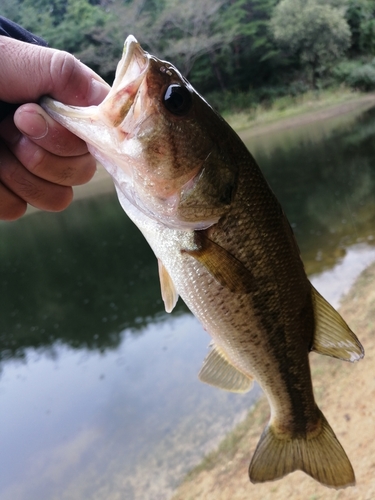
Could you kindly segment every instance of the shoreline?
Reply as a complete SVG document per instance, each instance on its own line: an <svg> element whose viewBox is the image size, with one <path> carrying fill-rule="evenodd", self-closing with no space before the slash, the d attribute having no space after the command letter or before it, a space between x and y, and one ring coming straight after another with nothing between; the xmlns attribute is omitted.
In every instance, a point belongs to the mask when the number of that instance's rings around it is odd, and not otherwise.
<svg viewBox="0 0 375 500"><path fill-rule="evenodd" d="M339 117L341 115L365 109L375 104L375 93L361 95L360 97L356 96L347 100L333 104L329 104L324 109L321 103L317 102L318 109L299 112L297 107L295 113L291 113L290 116L282 117L272 120L258 123L249 121L246 128L241 127L237 131L238 134L246 139L252 137L301 126L312 123ZM311 102L311 108L315 103Z"/></svg>

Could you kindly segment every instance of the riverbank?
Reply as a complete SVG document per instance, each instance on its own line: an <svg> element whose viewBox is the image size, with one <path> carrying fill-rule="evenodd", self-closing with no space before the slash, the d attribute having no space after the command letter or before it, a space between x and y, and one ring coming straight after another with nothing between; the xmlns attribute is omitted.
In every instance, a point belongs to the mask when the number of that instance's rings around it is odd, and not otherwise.
<svg viewBox="0 0 375 500"><path fill-rule="evenodd" d="M258 135L276 130L288 128L331 118L350 112L372 103L375 101L375 93L361 93L346 89L339 89L334 91L309 92L293 98L292 97L278 98L269 108L259 104L254 110L250 110L233 114L224 114L225 118L238 133L245 131L247 136Z"/></svg>
<svg viewBox="0 0 375 500"><path fill-rule="evenodd" d="M303 499L316 500L334 499L347 500L368 500L375 497L375 433L374 428L375 404L375 313L375 263L361 274L346 297L342 301L340 312L364 345L366 353L365 358L358 363L352 364L311 353L311 359L313 382L317 402L329 421L350 459L356 474L357 485L343 490L336 490L325 488L305 474L299 471L289 475L278 481L257 485L251 484L248 479L248 465L262 431L269 418L268 404L264 397L258 403L243 422L228 435L216 451L205 458L201 464L192 471L174 495L172 500L268 500L299 500Z"/></svg>

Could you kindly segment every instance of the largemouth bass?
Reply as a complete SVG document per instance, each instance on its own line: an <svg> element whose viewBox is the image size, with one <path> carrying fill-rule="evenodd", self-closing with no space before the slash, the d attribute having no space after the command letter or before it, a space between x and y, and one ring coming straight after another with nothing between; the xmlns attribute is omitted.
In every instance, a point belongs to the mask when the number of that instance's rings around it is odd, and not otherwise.
<svg viewBox="0 0 375 500"><path fill-rule="evenodd" d="M258 381L268 399L271 412L270 420L261 437L250 463L249 478L254 483L277 479L299 468L326 486L338 488L355 484L355 477L349 459L314 399L308 355L312 351L349 361L359 360L364 354L361 344L342 318L311 285L306 276L294 236L282 209L248 150L233 130L194 89L172 64L158 59L143 50L134 37L128 36L110 93L99 106L82 108L64 105L47 97L42 100L42 105L52 117L87 142L90 151L104 166L113 178L122 207L143 233L158 259L162 295L167 312L172 311L180 295L211 336L214 342L199 374L201 381L229 391L246 392L251 388L253 379Z"/></svg>

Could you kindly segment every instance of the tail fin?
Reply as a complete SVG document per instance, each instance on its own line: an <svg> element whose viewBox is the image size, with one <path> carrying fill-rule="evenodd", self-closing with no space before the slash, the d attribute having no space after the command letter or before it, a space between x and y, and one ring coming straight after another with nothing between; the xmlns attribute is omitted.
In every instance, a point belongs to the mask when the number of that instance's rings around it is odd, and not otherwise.
<svg viewBox="0 0 375 500"><path fill-rule="evenodd" d="M249 475L251 482L255 483L276 480L296 470L302 470L327 487L340 488L355 485L355 475L349 459L323 414L321 413L321 425L319 434L314 433L303 438L280 438L273 430L272 425L268 425L260 439L249 467Z"/></svg>

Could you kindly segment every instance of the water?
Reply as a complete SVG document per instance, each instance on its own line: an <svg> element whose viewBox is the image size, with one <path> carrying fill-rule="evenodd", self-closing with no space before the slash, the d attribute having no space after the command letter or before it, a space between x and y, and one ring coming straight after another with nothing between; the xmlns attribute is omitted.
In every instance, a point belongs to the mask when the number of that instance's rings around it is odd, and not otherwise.
<svg viewBox="0 0 375 500"><path fill-rule="evenodd" d="M180 301L172 316L164 313L158 282L156 260L140 234L123 213L112 194L97 199L81 200L61 214L38 213L11 224L0 223L0 498L4 500L64 499L147 500L167 499L188 469L198 462L203 454L217 445L226 432L243 418L260 389L242 397L206 386L196 379L207 350L209 337ZM307 269L318 289L336 305L357 274L375 258L374 235L375 203L375 108L341 118L263 137L245 138L286 211L296 234Z"/></svg>
<svg viewBox="0 0 375 500"><path fill-rule="evenodd" d="M246 142L261 166L268 181L281 202L296 235L308 274L319 272L334 265L338 258L342 257L349 246L359 242L371 242L374 237L375 189L374 165L375 161L375 134L374 107L366 110L322 122L318 122L295 129L288 129L271 135L249 138Z"/></svg>

